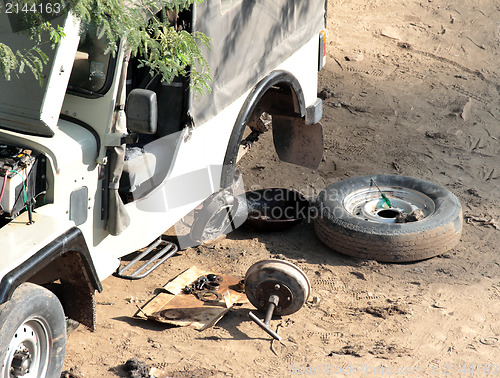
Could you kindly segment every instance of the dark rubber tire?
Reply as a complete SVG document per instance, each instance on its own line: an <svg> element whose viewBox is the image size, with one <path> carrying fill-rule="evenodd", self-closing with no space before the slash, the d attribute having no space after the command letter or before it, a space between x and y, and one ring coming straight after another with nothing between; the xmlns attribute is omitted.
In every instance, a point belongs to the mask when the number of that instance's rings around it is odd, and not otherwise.
<svg viewBox="0 0 500 378"><path fill-rule="evenodd" d="M47 344L41 343L36 347L38 354L47 356L47 362L39 364L38 368L31 366L31 371L23 376L42 378L59 377L63 367L66 345L66 323L64 311L58 298L50 291L40 286L29 283L23 283L15 290L10 300L0 306L0 376L5 377L9 376L8 370L11 365L11 359L7 356L13 356L9 346L17 337L17 333L22 325L26 325L35 324L35 333L39 332L47 335Z"/></svg>
<svg viewBox="0 0 500 378"><path fill-rule="evenodd" d="M317 212L313 223L316 234L323 243L337 252L362 259L370 259L382 262L409 262L422 260L443 254L457 244L460 239L462 230L462 213L460 201L448 190L434 183L406 176L392 175L371 175L351 178L337 182L325 188L319 195L315 205ZM352 192L369 187L372 179L380 186L409 189L425 194L433 201L435 208L434 212L420 221L405 223L379 223L366 220L351 214L345 209L343 200Z"/></svg>

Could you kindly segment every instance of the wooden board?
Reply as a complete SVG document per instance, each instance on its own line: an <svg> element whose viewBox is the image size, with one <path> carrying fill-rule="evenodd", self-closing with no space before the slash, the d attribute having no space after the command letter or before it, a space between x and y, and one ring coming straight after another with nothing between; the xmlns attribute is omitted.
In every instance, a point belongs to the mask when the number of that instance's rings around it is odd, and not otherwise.
<svg viewBox="0 0 500 378"><path fill-rule="evenodd" d="M247 300L245 294L234 290L241 278L219 274L222 278L219 291L220 295L220 299L213 302L202 301L194 294L188 294L184 293L183 288L194 282L201 276L205 276L210 273L197 268L198 267L191 267L164 286L165 292L160 293L154 297L133 316L140 318L153 320L178 326L191 326L199 330L203 330L216 324L229 310L236 303L245 303Z"/></svg>

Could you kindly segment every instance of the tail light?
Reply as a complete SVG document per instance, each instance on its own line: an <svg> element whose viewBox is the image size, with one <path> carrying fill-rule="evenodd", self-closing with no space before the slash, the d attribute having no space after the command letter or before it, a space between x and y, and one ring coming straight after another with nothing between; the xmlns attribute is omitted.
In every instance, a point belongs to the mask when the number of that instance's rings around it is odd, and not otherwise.
<svg viewBox="0 0 500 378"><path fill-rule="evenodd" d="M320 31L319 36L319 55L318 66L318 70L322 69L326 63L326 44L328 36L328 30L324 29Z"/></svg>

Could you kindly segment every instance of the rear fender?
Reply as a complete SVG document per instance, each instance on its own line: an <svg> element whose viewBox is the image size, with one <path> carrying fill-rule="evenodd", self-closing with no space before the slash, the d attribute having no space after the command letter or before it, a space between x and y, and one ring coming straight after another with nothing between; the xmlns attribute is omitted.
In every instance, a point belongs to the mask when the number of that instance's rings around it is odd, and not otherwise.
<svg viewBox="0 0 500 378"><path fill-rule="evenodd" d="M234 179L234 172L245 127L264 111L272 115L273 119L273 128L278 123L278 130L274 135L275 145L278 155L283 161L304 166L315 169L321 161L323 154L323 138L322 127L319 121L322 111L321 101L319 100L312 106L306 108L303 91L296 77L286 70L276 70L260 81L249 94L236 120L229 142L224 161L221 183L222 188L230 187Z"/></svg>

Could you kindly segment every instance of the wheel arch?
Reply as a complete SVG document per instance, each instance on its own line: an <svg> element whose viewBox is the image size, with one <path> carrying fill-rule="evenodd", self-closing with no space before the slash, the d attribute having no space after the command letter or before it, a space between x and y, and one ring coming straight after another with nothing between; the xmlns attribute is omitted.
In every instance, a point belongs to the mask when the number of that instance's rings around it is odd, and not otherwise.
<svg viewBox="0 0 500 378"><path fill-rule="evenodd" d="M232 185L236 160L239 148L244 132L245 128L252 119L254 112L262 106L267 111L271 113L276 112L292 114L298 118L303 118L306 114L306 108L304 94L301 86L297 78L290 72L283 70L275 70L259 82L252 90L246 99L238 115L232 131L226 152L223 164L221 182L222 189ZM276 94L279 92L280 96L265 96L269 94Z"/></svg>
<svg viewBox="0 0 500 378"><path fill-rule="evenodd" d="M95 307L94 296L95 290L102 292L102 286L99 279L82 232L79 228L73 227L40 250L27 260L4 276L0 282L0 304L4 303L10 299L15 289L24 282L30 282L42 285L59 279L59 283L48 286L60 299L67 317L82 323L91 329L95 328Z"/></svg>

